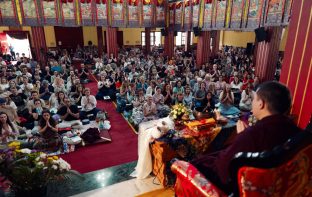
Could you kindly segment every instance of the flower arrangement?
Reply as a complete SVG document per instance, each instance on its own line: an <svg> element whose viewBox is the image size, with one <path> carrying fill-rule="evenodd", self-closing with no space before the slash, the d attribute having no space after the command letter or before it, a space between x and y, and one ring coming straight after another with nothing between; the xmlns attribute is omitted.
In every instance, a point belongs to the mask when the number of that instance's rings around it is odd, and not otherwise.
<svg viewBox="0 0 312 197"><path fill-rule="evenodd" d="M183 119L181 118L185 115L189 115L190 113L187 107L182 104L177 104L173 106L172 106L170 114L169 114L172 119L174 120L178 120Z"/></svg>
<svg viewBox="0 0 312 197"><path fill-rule="evenodd" d="M65 161L57 156L49 156L46 154L41 152L37 152L29 149L18 149L18 143L14 144L10 144L9 148L0 150L0 176L4 177L10 182L10 186L17 196L33 196L35 191L38 196L38 190L43 190L40 188L45 188L45 193L48 184L50 183L68 180L73 176L71 175L80 176L78 172L70 170L71 166Z"/></svg>

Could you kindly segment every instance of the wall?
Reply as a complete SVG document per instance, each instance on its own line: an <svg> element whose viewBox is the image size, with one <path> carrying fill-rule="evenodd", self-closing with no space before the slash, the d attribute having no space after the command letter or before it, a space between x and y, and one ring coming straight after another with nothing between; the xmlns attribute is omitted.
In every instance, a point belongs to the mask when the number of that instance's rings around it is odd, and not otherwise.
<svg viewBox="0 0 312 197"><path fill-rule="evenodd" d="M9 29L9 27L5 26L0 26L0 33L2 33L4 31L8 31Z"/></svg>
<svg viewBox="0 0 312 197"><path fill-rule="evenodd" d="M221 34L220 41L222 45L226 45L240 47L246 47L248 42L254 43L255 41L255 34L254 32L250 32L232 31L222 31L223 33Z"/></svg>
<svg viewBox="0 0 312 197"><path fill-rule="evenodd" d="M83 28L83 32L84 46L88 46L88 41L92 41L93 44L97 46L98 44L97 34L97 30L95 26L84 26Z"/></svg>
<svg viewBox="0 0 312 197"><path fill-rule="evenodd" d="M47 47L56 47L56 41L54 27L52 26L45 26L44 29L45 36L46 42Z"/></svg>
<svg viewBox="0 0 312 197"><path fill-rule="evenodd" d="M312 51L309 44L312 43L312 13L311 9L307 9L312 7L312 0L306 0L304 1L293 1L292 17L290 23L288 31L290 36L288 36L286 46L285 54L281 72L281 76L280 81L290 88L293 99L292 108L291 113L297 115L298 119L297 121L301 128L304 128L307 124L312 114L312 104L311 100L312 96L312 58Z"/></svg>
<svg viewBox="0 0 312 197"><path fill-rule="evenodd" d="M119 31L123 31L123 39L124 45L141 45L141 32L146 30L143 28L118 28Z"/></svg>

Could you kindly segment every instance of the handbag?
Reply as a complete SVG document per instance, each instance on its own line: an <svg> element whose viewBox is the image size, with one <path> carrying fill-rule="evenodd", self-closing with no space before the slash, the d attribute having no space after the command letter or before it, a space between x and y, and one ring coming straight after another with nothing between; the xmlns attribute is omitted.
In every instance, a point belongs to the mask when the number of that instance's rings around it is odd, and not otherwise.
<svg viewBox="0 0 312 197"><path fill-rule="evenodd" d="M80 136L85 142L90 143L94 143L96 140L101 139L100 134L100 132L98 128L90 128L88 129Z"/></svg>

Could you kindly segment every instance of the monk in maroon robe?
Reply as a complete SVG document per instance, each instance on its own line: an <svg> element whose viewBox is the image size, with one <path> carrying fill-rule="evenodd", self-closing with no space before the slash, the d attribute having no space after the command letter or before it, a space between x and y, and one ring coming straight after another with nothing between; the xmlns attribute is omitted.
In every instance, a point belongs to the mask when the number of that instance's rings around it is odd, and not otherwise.
<svg viewBox="0 0 312 197"><path fill-rule="evenodd" d="M274 147L282 144L297 133L301 131L286 115L289 112L291 104L291 98L289 90L283 85L277 82L267 82L260 85L254 94L254 98L252 104L252 110L253 114L258 120L254 126L248 127L243 121L238 121L237 126L237 132L238 134L232 142L226 149L210 154L202 156L190 162L212 182L223 189L229 188L228 182L229 178L229 164L232 158L239 152L259 152L267 150L272 150Z"/></svg>

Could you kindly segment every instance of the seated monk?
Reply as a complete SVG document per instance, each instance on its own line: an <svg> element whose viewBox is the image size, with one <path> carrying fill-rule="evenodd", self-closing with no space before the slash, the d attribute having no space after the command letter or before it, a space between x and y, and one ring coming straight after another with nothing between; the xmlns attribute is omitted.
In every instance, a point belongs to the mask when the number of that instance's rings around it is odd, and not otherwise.
<svg viewBox="0 0 312 197"><path fill-rule="evenodd" d="M273 149L276 146L284 143L288 139L292 137L301 130L286 116L290 109L291 105L291 98L290 93L287 87L277 82L265 82L258 87L257 91L253 93L254 98L252 102L252 111L258 122L253 126L247 127L247 124L241 121L237 121L237 132L238 134L232 142L226 149L213 153L204 155L192 161L191 163L210 180L216 185L221 188L227 189L231 187L228 185L229 173L229 163L236 153L243 152L260 152Z"/></svg>

